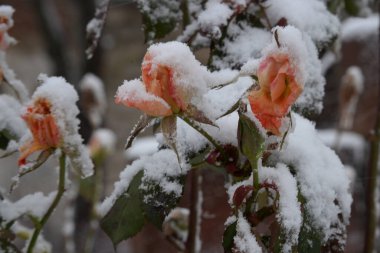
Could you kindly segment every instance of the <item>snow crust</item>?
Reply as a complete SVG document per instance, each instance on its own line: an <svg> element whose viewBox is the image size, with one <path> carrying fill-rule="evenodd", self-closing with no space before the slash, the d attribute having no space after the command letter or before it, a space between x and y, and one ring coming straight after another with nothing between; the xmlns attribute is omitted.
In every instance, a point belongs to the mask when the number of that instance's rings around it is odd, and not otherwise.
<svg viewBox="0 0 380 253"><path fill-rule="evenodd" d="M158 151L158 146L159 144L155 138L156 137L143 137L135 139L132 146L126 150L125 155L128 159L132 160L140 158L142 156L151 155L156 152Z"/></svg>
<svg viewBox="0 0 380 253"><path fill-rule="evenodd" d="M82 93L88 93L93 100L91 104L86 109L88 110L89 118L94 127L99 127L100 123L101 124L106 111L107 105L106 95L105 92L104 85L101 79L95 75L91 73L86 73L82 79L79 84L79 87Z"/></svg>
<svg viewBox="0 0 380 253"><path fill-rule="evenodd" d="M29 195L27 195L15 202L12 202L6 199L0 201L0 217L7 221L11 221L17 219L23 215L30 215L37 218L41 218L46 212L54 198L56 194L55 190L46 196L41 192L37 192Z"/></svg>
<svg viewBox="0 0 380 253"><path fill-rule="evenodd" d="M296 124L294 132L289 135L286 146L281 152L277 152L272 158L275 161L283 162L293 167L295 171L297 180L302 194L306 200L306 211L310 216L314 225L322 232L324 242L330 237L336 235L345 230L345 226L349 223L350 211L350 206L352 202L352 198L349 192L349 180L342 164L334 151L323 144L317 134L313 123L298 115L293 114ZM338 218L341 214L342 221Z"/></svg>
<svg viewBox="0 0 380 253"><path fill-rule="evenodd" d="M204 31L211 30L216 27L223 25L226 25L228 20L231 16L233 14L233 10L228 7L228 5L227 5L220 0L211 0L206 3L206 5L205 9L198 17L198 21L199 25Z"/></svg>
<svg viewBox="0 0 380 253"><path fill-rule="evenodd" d="M142 179L143 183L140 187L142 189L149 189L149 186L153 183L160 186L163 191L168 194L173 194L177 197L180 197L182 192L182 185L175 180L169 179L175 177L182 175L190 169L188 165L186 168L181 168L178 162L177 156L174 151L168 149L166 150L162 150L157 153L153 155L151 160L145 160L144 167L144 175ZM144 198L149 198L148 194ZM155 157L155 159L152 158Z"/></svg>
<svg viewBox="0 0 380 253"><path fill-rule="evenodd" d="M269 0L265 2L266 11L271 24L273 27L282 18L286 18L288 25L293 25L310 36L315 43L319 47L331 41L339 33L340 23L337 17L328 11L325 4L321 1L317 0Z"/></svg>
<svg viewBox="0 0 380 253"><path fill-rule="evenodd" d="M364 41L369 37L379 33L379 14L374 14L364 18L356 17L351 17L345 20L342 25L341 33L341 37L343 41Z"/></svg>
<svg viewBox="0 0 380 253"><path fill-rule="evenodd" d="M236 232L237 232L234 238L234 243L238 252L245 253L260 253L263 251L262 250L257 241L254 235L252 234L250 225L241 212L239 212L237 223Z"/></svg>
<svg viewBox="0 0 380 253"><path fill-rule="evenodd" d="M259 168L259 174L260 182L266 181L269 183L275 183L278 189L280 195L279 202L279 213L277 214L277 218L286 232L285 233L286 241L283 247L283 252L291 252L292 246L297 244L298 240L299 233L301 229L302 221L302 216L301 212L300 205L297 198L298 194L297 184L296 180L289 171L286 165L279 163L275 168L267 167L263 167Z"/></svg>
<svg viewBox="0 0 380 253"><path fill-rule="evenodd" d="M17 100L10 96L3 93L0 97L0 131L5 129L18 140L22 137L27 130L26 124L21 117L21 110L22 106Z"/></svg>
<svg viewBox="0 0 380 253"><path fill-rule="evenodd" d="M228 30L229 37L226 38L224 44L221 49L225 54L221 59L218 55L213 57L213 64L216 68L220 69L230 67L235 67L243 64L249 60L253 58L260 58L262 55L262 49L266 47L271 41L272 36L270 32L264 29L252 27L245 22L240 22L239 24L233 23L229 25Z"/></svg>
<svg viewBox="0 0 380 253"><path fill-rule="evenodd" d="M168 182L167 176L176 176L186 172L190 168L180 168L177 157L174 151L170 150L161 150L150 156L142 156L139 160L135 160L132 164L127 166L120 174L119 179L114 185L114 189L110 196L109 196L98 206L97 210L100 215L103 216L109 211L117 199L119 197L127 191L130 184L134 177L139 171L144 170L144 174L143 181L150 180L155 182L160 185L163 190L167 193L173 193L176 195L181 195L182 188L177 182Z"/></svg>

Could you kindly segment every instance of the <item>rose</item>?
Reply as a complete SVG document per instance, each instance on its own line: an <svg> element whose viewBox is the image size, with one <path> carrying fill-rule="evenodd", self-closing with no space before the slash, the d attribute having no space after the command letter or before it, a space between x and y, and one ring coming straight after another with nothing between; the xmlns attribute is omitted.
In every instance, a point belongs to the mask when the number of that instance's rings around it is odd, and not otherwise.
<svg viewBox="0 0 380 253"><path fill-rule="evenodd" d="M281 135L282 118L288 113L290 107L295 101L301 93L303 89L303 85L296 79L296 67L292 64L291 59L286 53L280 53L267 56L260 64L257 73L259 85L259 89L251 91L248 98L252 111L265 129L270 132L276 135Z"/></svg>
<svg viewBox="0 0 380 253"><path fill-rule="evenodd" d="M117 103L122 103L127 106L139 109L152 116L168 116L181 111L186 110L190 99L180 85L177 85L174 76L177 70L175 68L154 62L154 56L148 51L144 58L142 65L142 81L136 80L125 82L118 90L115 101Z"/></svg>
<svg viewBox="0 0 380 253"><path fill-rule="evenodd" d="M52 148L56 148L60 146L61 142L61 135L58 128L54 117L51 113L51 103L46 99L38 99L31 105L27 109L26 113L22 117L26 123L32 134L33 139L27 142L20 147L21 154L19 160L19 165L24 165L26 162L26 158L31 154L37 151L43 151Z"/></svg>

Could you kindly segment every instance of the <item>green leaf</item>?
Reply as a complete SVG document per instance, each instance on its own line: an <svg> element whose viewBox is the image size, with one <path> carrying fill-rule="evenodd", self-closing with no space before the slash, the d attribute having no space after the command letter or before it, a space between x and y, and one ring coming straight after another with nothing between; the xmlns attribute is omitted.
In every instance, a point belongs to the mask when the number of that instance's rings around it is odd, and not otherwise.
<svg viewBox="0 0 380 253"><path fill-rule="evenodd" d="M337 13L339 8L342 6L343 0L331 0L327 2L327 6L330 12L334 13L335 14Z"/></svg>
<svg viewBox="0 0 380 253"><path fill-rule="evenodd" d="M5 150L7 147L10 141L10 140L14 139L14 138L10 132L6 129L2 129L1 131L0 129L0 149L1 149Z"/></svg>
<svg viewBox="0 0 380 253"><path fill-rule="evenodd" d="M317 229L313 228L308 214L305 214L304 217L303 222L299 236L298 247L298 252L319 253L321 252L321 248L322 244L321 237Z"/></svg>
<svg viewBox="0 0 380 253"><path fill-rule="evenodd" d="M235 221L235 222L227 226L224 232L223 237L223 244L224 252L227 253L231 253L234 244L233 239L235 236L237 232L236 229L237 225L237 221Z"/></svg>
<svg viewBox="0 0 380 253"><path fill-rule="evenodd" d="M146 0L144 1L140 1L139 8L142 14L143 18L143 25L145 36L145 40L146 42L162 38L169 33L174 30L181 17L180 1L174 0Z"/></svg>
<svg viewBox="0 0 380 253"><path fill-rule="evenodd" d="M357 16L359 12L359 8L357 4L357 1L353 0L344 0L345 6L345 8L348 14L355 16Z"/></svg>
<svg viewBox="0 0 380 253"><path fill-rule="evenodd" d="M154 225L160 230L162 229L162 224L165 218L170 212L173 208L177 206L180 198L173 193L169 193L165 192L160 185L155 182L151 181L143 182L144 187L141 188L141 193L144 198L142 205L146 219ZM167 177L168 181L174 182L184 185L184 176L178 177Z"/></svg>
<svg viewBox="0 0 380 253"><path fill-rule="evenodd" d="M210 145L206 145L205 147L196 152L190 152L187 156L188 161L192 166L196 166L203 163L207 157L210 153L211 149Z"/></svg>
<svg viewBox="0 0 380 253"><path fill-rule="evenodd" d="M141 230L145 223L144 212L142 208L142 197L139 189L144 171L140 171L134 178L131 182L127 191L127 192L119 197L111 209L101 221L101 227L105 233L109 236L112 241L115 246L120 242L134 236Z"/></svg>
<svg viewBox="0 0 380 253"><path fill-rule="evenodd" d="M238 136L239 146L241 152L247 157L250 162L251 166L253 167L257 166L257 162L261 157L263 153L264 149L264 144L265 138L261 135L260 131L255 124L250 118L243 114L239 112Z"/></svg>

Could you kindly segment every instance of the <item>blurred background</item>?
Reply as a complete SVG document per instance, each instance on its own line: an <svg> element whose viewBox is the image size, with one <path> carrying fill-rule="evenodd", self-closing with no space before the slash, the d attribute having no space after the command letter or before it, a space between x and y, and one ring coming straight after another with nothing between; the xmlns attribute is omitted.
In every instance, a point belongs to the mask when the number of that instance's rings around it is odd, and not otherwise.
<svg viewBox="0 0 380 253"><path fill-rule="evenodd" d="M107 102L107 108L99 126L111 129L117 136L116 148L102 165L105 185L102 196L109 194L119 174L130 161L125 154L123 147L130 131L139 118L140 112L113 103L115 91L123 81L139 77L141 62L147 47L142 29L142 18L135 4L127 0L111 1L102 37L93 59L87 62L84 51L87 46L85 29L88 22L94 15L96 3L92 0L1 0L0 4L8 4L15 8L14 20L16 25L8 33L19 41L16 45L8 49L7 62L32 93L37 85L37 78L40 73L51 75L62 75L79 90L79 82L86 73L93 73L103 80ZM345 164L353 180L351 187L354 196L351 223L348 229L348 237L346 251L354 253L363 251L366 217L366 188L370 178L368 174L369 141L375 124L379 101L379 26L364 39L348 39L342 41L341 56L340 61L325 70L327 81L323 113L313 118L321 132L321 138L334 148ZM229 214L222 176L209 171L203 171L204 205L205 214L202 221L202 252L222 252L221 241L224 221ZM339 98L342 92L340 85L347 69L352 66L357 66L361 69L364 79L362 92L358 96L358 101L353 123L349 132L343 132L338 139L336 133L339 128L341 112ZM133 239L118 246L117 252L177 252L172 246L164 240L164 236L153 227L148 226ZM54 161L21 179L21 186L8 198L16 199L28 193L39 191L47 193L55 189L56 181L56 172L50 166L54 167ZM65 220L69 214L64 211L69 201L63 201L48 223L43 233L47 240L53 243L53 252L67 252L63 230ZM74 240L80 243L86 236L88 229L77 224L86 224L86 200L76 199L78 206L73 216L77 227ZM0 185L7 189L10 184L10 180L17 172L16 163L17 155L0 161ZM99 229L96 233L94 252L114 252L111 241ZM81 133L87 143L94 128L87 116L82 115ZM197 52L197 58L206 64L208 55L208 50ZM180 204L187 207L188 190ZM175 31L164 40L175 39ZM81 104L82 109L86 107L86 101ZM87 98L85 92L81 93L82 98ZM152 135L151 129L144 134Z"/></svg>

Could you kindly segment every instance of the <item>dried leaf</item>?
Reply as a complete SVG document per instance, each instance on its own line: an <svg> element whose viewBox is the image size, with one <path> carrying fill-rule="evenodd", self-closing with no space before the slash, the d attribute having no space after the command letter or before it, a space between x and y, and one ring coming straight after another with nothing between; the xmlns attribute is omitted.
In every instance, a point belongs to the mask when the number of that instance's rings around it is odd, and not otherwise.
<svg viewBox="0 0 380 253"><path fill-rule="evenodd" d="M134 139L148 127L149 127L151 123L155 118L146 114L142 114L138 122L133 128L128 138L127 139L125 146L125 149L127 149L131 146Z"/></svg>

